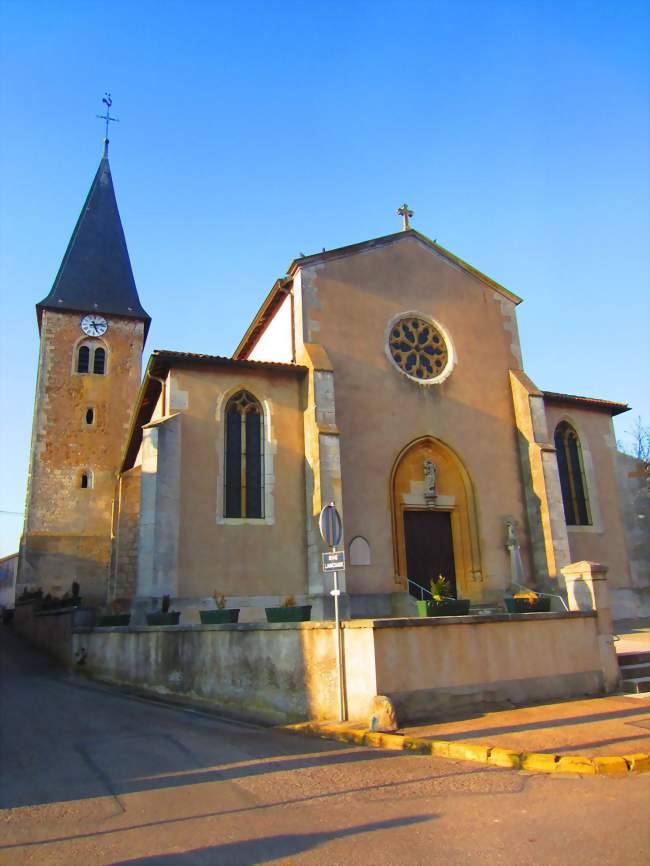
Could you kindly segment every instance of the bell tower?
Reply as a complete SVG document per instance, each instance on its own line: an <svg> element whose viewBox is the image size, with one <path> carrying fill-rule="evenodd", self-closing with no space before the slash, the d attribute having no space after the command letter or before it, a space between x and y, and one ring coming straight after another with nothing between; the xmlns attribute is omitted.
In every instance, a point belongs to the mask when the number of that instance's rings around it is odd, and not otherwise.
<svg viewBox="0 0 650 866"><path fill-rule="evenodd" d="M18 586L42 587L45 593L62 594L77 580L84 600L97 601L106 598L116 478L120 457L141 377L141 357L151 319L140 304L113 187L106 138L102 158L50 293L36 305L40 344L24 528L21 541Z"/></svg>

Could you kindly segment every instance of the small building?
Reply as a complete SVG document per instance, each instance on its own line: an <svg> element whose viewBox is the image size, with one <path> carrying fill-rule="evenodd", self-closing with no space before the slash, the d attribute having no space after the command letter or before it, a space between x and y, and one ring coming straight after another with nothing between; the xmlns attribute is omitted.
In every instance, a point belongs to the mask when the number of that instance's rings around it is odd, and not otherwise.
<svg viewBox="0 0 650 866"><path fill-rule="evenodd" d="M18 554L16 553L0 558L0 611L4 609L12 609L15 605L15 595L17 571L18 559Z"/></svg>

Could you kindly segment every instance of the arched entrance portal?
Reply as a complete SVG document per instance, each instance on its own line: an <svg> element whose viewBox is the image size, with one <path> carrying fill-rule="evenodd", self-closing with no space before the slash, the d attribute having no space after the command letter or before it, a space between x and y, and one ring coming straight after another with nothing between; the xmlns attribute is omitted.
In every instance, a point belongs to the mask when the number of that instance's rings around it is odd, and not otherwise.
<svg viewBox="0 0 650 866"><path fill-rule="evenodd" d="M418 587L430 588L430 580L443 573L455 593L478 602L481 597L481 564L476 511L471 481L461 461L453 451L438 439L426 436L412 442L399 455L394 465L391 482L391 491L395 572L398 582L415 596L420 597Z"/></svg>

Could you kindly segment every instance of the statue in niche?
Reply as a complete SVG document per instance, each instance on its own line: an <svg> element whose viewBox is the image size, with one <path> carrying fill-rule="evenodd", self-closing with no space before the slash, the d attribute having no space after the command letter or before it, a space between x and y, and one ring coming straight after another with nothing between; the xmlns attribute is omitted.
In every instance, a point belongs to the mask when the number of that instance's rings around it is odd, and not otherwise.
<svg viewBox="0 0 650 866"><path fill-rule="evenodd" d="M426 503L435 503L438 495L437 490L437 466L430 458L426 458L423 462L424 482L424 498Z"/></svg>
<svg viewBox="0 0 650 866"><path fill-rule="evenodd" d="M505 524L506 528L506 548L511 551L515 549L519 546L514 521L511 519L507 519Z"/></svg>

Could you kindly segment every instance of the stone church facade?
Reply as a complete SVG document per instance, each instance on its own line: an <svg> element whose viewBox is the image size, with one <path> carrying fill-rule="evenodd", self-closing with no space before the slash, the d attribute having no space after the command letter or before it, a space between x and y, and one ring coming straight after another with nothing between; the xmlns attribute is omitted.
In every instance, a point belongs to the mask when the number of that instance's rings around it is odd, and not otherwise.
<svg viewBox="0 0 650 866"><path fill-rule="evenodd" d="M138 301L105 154L51 293L38 305L41 345L25 530L21 547L19 583L62 590L75 578L87 599L130 598L146 609L168 593L190 622L217 592L242 609L241 621L263 619L263 608L290 595L313 606L313 618L329 618L331 579L322 573L318 517L322 506L334 501L342 515L347 563L343 585L346 617L407 615L432 578L444 573L453 592L479 606L497 606L513 582L552 592L562 592L561 568L580 559L606 563L613 591L631 589L630 551L623 520L612 417L629 407L620 403L541 391L524 373L515 314L519 298L414 229L295 260L273 287L231 358L154 350L139 389L141 352L150 320Z"/></svg>

